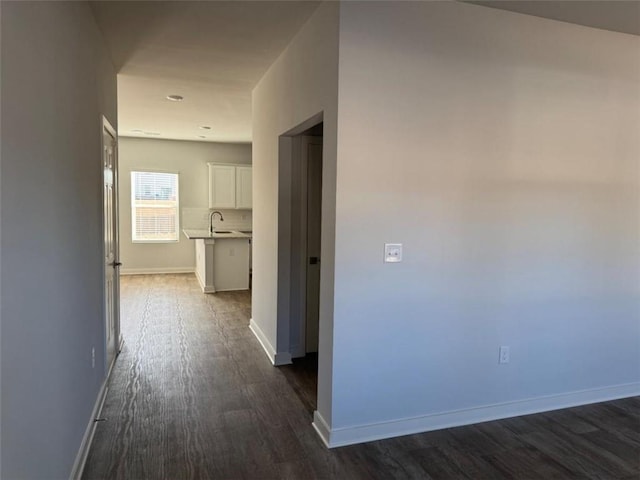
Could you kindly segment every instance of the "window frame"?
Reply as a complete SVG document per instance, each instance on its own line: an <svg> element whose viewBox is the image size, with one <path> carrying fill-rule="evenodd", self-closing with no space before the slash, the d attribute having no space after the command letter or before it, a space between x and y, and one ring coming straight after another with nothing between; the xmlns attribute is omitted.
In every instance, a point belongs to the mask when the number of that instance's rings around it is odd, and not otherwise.
<svg viewBox="0 0 640 480"><path fill-rule="evenodd" d="M131 242L135 244L171 244L180 242L180 190L179 186L180 180L180 176L178 171L170 171L150 169L132 169L130 172L130 179L131 193L130 197L131 217ZM136 200L135 175L140 173L147 174L167 174L175 176L175 211L175 239L136 239L135 236L137 231L136 226L136 209L141 207L136 205ZM149 207L152 208L162 208L160 207Z"/></svg>

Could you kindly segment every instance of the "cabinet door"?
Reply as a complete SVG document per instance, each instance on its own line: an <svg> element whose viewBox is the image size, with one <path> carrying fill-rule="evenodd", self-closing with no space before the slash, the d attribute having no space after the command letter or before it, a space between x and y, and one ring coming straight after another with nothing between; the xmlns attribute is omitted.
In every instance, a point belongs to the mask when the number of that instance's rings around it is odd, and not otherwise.
<svg viewBox="0 0 640 480"><path fill-rule="evenodd" d="M241 209L252 209L252 167L236 167L236 208Z"/></svg>
<svg viewBox="0 0 640 480"><path fill-rule="evenodd" d="M209 164L209 208L236 208L236 170L234 166L215 165Z"/></svg>

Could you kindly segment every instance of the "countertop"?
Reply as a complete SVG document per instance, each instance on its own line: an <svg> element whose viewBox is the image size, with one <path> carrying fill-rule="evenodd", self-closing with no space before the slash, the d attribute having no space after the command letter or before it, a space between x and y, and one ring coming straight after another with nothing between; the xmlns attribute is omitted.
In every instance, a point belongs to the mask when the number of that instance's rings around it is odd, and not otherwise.
<svg viewBox="0 0 640 480"><path fill-rule="evenodd" d="M244 233L240 231L223 231L224 232L230 232L226 233L215 232L211 235L208 230L188 229L183 229L183 234L189 239L213 239L236 238L251 238L253 234L249 233Z"/></svg>

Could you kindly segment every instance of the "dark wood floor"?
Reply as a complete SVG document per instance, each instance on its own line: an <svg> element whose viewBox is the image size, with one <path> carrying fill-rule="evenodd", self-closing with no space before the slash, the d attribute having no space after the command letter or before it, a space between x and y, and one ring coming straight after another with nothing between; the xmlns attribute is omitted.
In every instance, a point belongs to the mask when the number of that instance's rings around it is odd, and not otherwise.
<svg viewBox="0 0 640 480"><path fill-rule="evenodd" d="M286 367L274 368L249 330L250 298L248 291L203 295L192 275L124 276L122 283L123 329L126 343L114 369L102 416L107 420L99 423L84 472L84 479L314 479L598 479L640 479L640 398L635 398L409 436L330 450L324 447L311 426L316 384L313 373L318 359L312 358Z"/></svg>

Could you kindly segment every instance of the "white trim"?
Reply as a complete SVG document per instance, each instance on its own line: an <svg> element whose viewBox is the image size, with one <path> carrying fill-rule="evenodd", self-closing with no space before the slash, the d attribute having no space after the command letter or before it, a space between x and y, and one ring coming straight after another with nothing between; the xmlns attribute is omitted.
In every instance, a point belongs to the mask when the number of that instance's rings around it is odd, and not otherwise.
<svg viewBox="0 0 640 480"><path fill-rule="evenodd" d="M330 436L331 430L327 423L319 412L316 410L313 415L313 420L312 425L315 430L327 448L331 448L329 441L330 441Z"/></svg>
<svg viewBox="0 0 640 480"><path fill-rule="evenodd" d="M154 274L169 274L190 273L194 273L195 269L194 267L161 267L157 268L120 268L120 275L131 275Z"/></svg>
<svg viewBox="0 0 640 480"><path fill-rule="evenodd" d="M292 360L291 354L288 352L279 352L278 354L277 352L273 361L274 366L276 366L289 365L293 363Z"/></svg>
<svg viewBox="0 0 640 480"><path fill-rule="evenodd" d="M200 276L197 268L195 268L194 271L194 273L199 284L204 293L208 293L206 291L206 284Z"/></svg>
<svg viewBox="0 0 640 480"><path fill-rule="evenodd" d="M274 360L276 354L275 350L269 341L264 333L253 319L251 317L249 327L252 332L257 339L267 355L271 361L271 362L275 364Z"/></svg>
<svg viewBox="0 0 640 480"><path fill-rule="evenodd" d="M217 289L213 286L207 286L203 284L202 280L198 274L197 270L193 271L189 272L183 272L186 273L194 273L203 292L206 293L226 292L229 291L239 291L250 290L244 287L240 288Z"/></svg>
<svg viewBox="0 0 640 480"><path fill-rule="evenodd" d="M163 173L174 174L178 175L180 174L180 170L170 170L153 168L141 167L136 167L132 166L127 170L129 173L134 172L140 172ZM128 137L131 138L139 138L137 137Z"/></svg>
<svg viewBox="0 0 640 480"><path fill-rule="evenodd" d="M277 353L269 341L264 333L253 319L250 319L249 327L263 348L269 359L274 366L286 365L292 363L291 354L287 352Z"/></svg>
<svg viewBox="0 0 640 480"><path fill-rule="evenodd" d="M108 389L107 385L110 378L110 373L109 373L102 384L95 403L86 429L70 475L70 480L79 480L82 475L95 432L96 424L95 419L99 417L103 407Z"/></svg>
<svg viewBox="0 0 640 480"><path fill-rule="evenodd" d="M314 415L313 425L325 444L331 448L400 436L465 425L573 407L640 395L640 383L627 384L534 398L423 416L370 424L331 429L317 411Z"/></svg>
<svg viewBox="0 0 640 480"><path fill-rule="evenodd" d="M206 286L206 284L200 276L197 268L196 267L193 271L203 293L216 293L216 291L215 287L211 286Z"/></svg>

